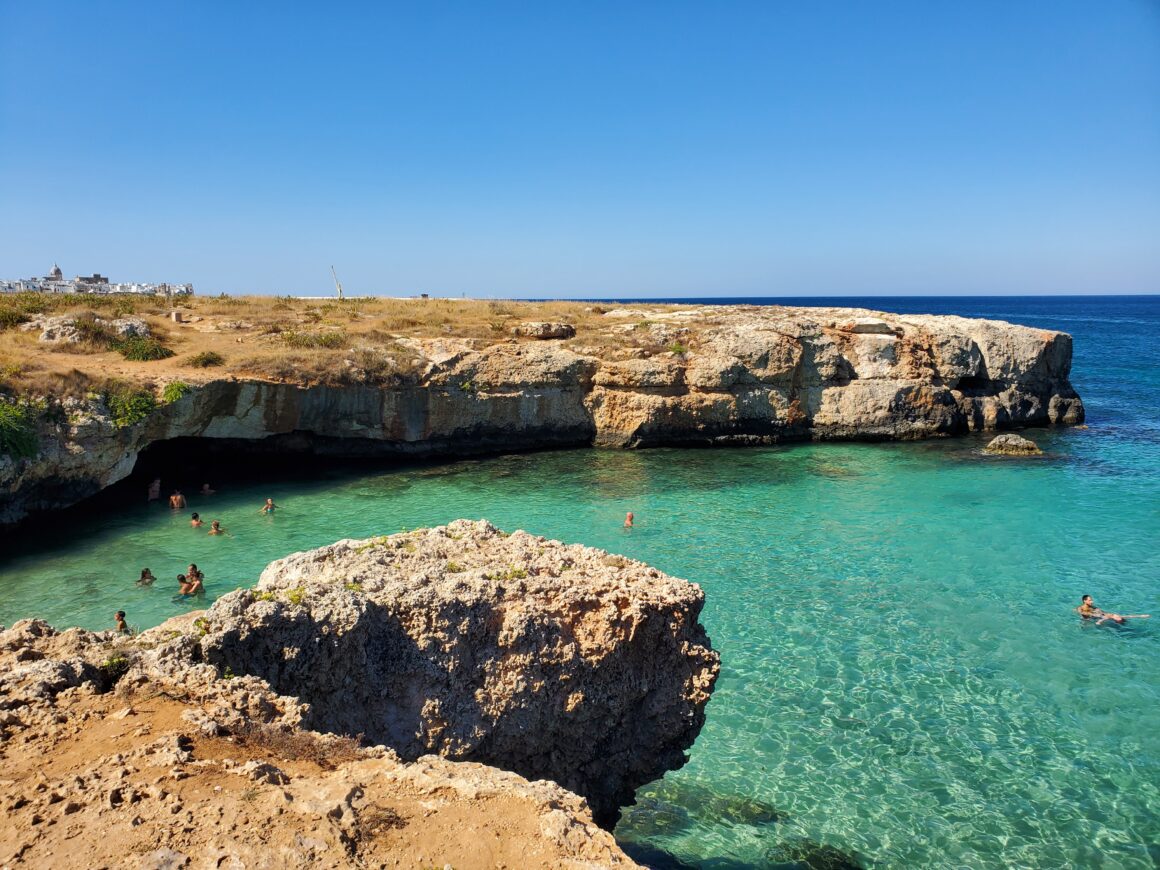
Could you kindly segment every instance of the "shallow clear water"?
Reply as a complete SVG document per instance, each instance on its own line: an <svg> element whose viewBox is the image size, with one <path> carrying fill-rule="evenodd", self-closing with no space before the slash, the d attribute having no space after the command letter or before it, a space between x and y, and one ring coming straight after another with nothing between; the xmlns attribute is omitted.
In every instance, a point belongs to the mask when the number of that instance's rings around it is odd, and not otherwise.
<svg viewBox="0 0 1160 870"><path fill-rule="evenodd" d="M209 597L252 582L270 559L345 537L362 537L469 517L625 553L702 584L708 596L703 618L724 663L707 722L685 768L644 789L616 832L628 849L660 864L741 867L855 856L863 864L886 866L1154 866L1160 855L1160 534L1160 425L1157 421L1160 307L1156 301L1048 308L1004 311L1005 299L972 313L1070 329L1077 337L1076 384L1088 405L1091 430L1031 432L1049 456L1031 461L986 458L976 438L905 445L826 445L744 450L544 453L232 490L189 504L208 518L221 518L233 537L213 539L163 508L139 506L10 542L0 562L0 623L35 614L61 625L111 627L113 610L125 609L132 624L147 626L205 602L174 602L174 575L193 560L206 572ZM1157 614L1124 630L1082 625L1071 611L1084 591L1108 609ZM133 582L144 565L163 579L141 590ZM268 494L285 507L271 518L257 512ZM619 528L626 510L637 513L637 529Z"/></svg>

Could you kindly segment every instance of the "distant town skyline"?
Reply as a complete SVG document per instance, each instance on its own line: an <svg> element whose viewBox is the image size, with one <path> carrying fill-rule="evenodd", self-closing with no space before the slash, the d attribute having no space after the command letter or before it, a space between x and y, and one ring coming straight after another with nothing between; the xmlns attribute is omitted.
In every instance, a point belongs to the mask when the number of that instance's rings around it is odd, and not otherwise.
<svg viewBox="0 0 1160 870"><path fill-rule="evenodd" d="M801 4L753 3L367 4L301 11L267 5L44 2L0 4L0 281L40 275L55 261L70 275L94 271L137 282L190 281L199 293L331 295L333 264L347 294L555 298L1159 293L1160 264L1160 4L1143 0L933 4L911 0Z"/></svg>

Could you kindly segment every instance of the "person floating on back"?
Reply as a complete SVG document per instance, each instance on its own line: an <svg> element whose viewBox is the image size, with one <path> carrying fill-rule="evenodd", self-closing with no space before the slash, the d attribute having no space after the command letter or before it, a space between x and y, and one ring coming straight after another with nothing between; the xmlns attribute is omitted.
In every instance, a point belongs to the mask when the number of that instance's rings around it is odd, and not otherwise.
<svg viewBox="0 0 1160 870"><path fill-rule="evenodd" d="M1110 621L1118 625L1122 625L1129 619L1143 619L1150 618L1150 614L1132 614L1124 615L1106 612L1096 606L1090 594L1082 595L1081 606L1076 608L1076 612L1080 614L1083 619L1095 619L1097 625L1101 624L1106 621Z"/></svg>
<svg viewBox="0 0 1160 870"><path fill-rule="evenodd" d="M279 508L274 502L272 498L267 498L265 504L260 508L259 513L271 514Z"/></svg>

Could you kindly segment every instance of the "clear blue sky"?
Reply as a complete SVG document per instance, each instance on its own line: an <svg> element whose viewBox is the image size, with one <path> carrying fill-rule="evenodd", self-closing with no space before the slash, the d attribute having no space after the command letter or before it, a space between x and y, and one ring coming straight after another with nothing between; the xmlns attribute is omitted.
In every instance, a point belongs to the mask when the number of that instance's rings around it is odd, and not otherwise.
<svg viewBox="0 0 1160 870"><path fill-rule="evenodd" d="M193 281L199 292L328 293L332 262L350 293L571 297L729 295L1101 293L1160 292L1160 3L1155 0L947 0L816 2L335 3L329 4L174 2L113 3L0 0L0 278L42 274L57 260L68 275L100 271L116 280Z"/></svg>

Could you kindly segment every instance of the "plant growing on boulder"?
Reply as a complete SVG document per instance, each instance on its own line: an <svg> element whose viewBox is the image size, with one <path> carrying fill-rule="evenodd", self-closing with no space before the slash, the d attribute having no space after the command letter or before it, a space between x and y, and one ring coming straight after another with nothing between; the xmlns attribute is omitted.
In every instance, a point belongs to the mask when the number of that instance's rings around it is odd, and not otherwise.
<svg viewBox="0 0 1160 870"><path fill-rule="evenodd" d="M39 445L36 427L37 420L43 408L36 403L26 400L11 400L0 398L0 455L6 455L16 458L30 458L37 453Z"/></svg>
<svg viewBox="0 0 1160 870"><path fill-rule="evenodd" d="M115 428L120 429L135 425L148 417L157 407L156 399L150 390L139 388L125 382L111 381L105 387L102 397L112 417Z"/></svg>
<svg viewBox="0 0 1160 870"><path fill-rule="evenodd" d="M191 392L192 388L189 384L181 381L173 381L167 383L163 391L162 398L163 403L167 404L171 404L178 401Z"/></svg>

